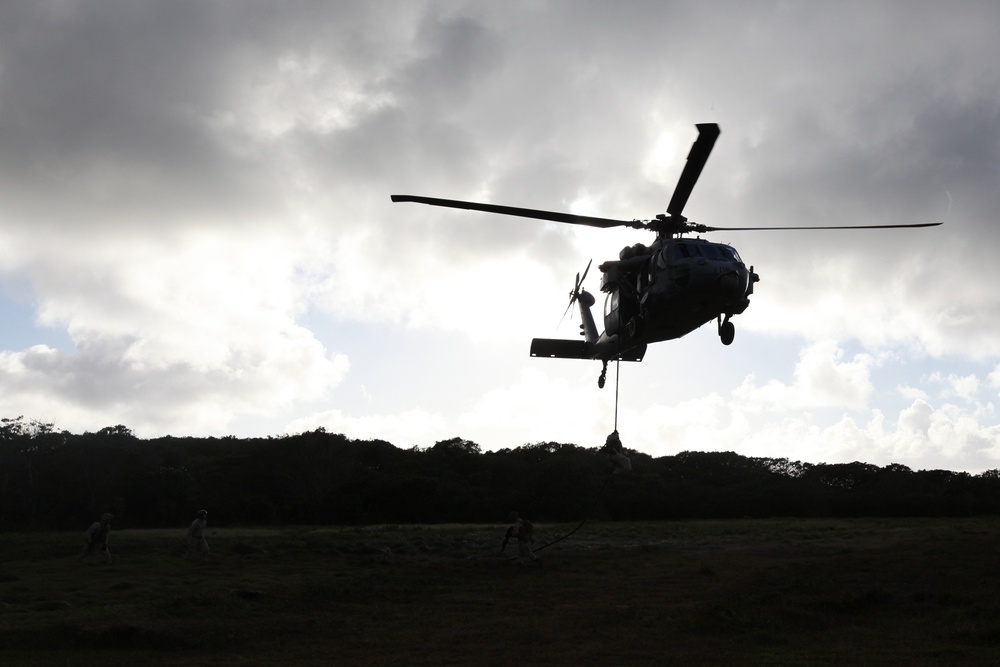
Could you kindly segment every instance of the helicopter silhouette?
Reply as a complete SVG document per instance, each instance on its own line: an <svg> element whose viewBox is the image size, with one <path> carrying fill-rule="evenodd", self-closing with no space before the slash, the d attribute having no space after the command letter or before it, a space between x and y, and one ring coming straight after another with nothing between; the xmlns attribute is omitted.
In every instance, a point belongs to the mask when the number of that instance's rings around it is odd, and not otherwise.
<svg viewBox="0 0 1000 667"><path fill-rule="evenodd" d="M641 362L649 344L679 338L715 319L721 343L731 345L736 332L731 318L745 311L759 277L752 266L747 267L733 246L683 235L719 231L753 231L910 228L938 226L943 223L794 227L714 227L691 222L681 214L721 131L717 123L696 124L699 134L690 152L665 214L659 214L650 220L621 220L482 203L407 195L391 195L392 202L411 202L602 228L625 227L654 231L657 237L649 246L639 243L622 249L617 260L605 261L597 267L602 273L600 290L606 294L603 319L604 331L599 333L591 308L597 303L593 295L581 288L591 264L576 278L567 309L579 304L582 340L536 338L531 341L530 354L535 357L599 360L604 363L597 385L604 387L609 360Z"/></svg>

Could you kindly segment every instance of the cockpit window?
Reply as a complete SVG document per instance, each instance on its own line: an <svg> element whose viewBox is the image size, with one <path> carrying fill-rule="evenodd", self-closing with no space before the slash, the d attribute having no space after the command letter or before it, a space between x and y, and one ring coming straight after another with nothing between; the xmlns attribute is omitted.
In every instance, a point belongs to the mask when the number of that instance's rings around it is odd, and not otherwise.
<svg viewBox="0 0 1000 667"><path fill-rule="evenodd" d="M617 289L608 294L605 303L605 315L606 317L619 308L619 293Z"/></svg>
<svg viewBox="0 0 1000 667"><path fill-rule="evenodd" d="M678 260L688 259L693 256L697 256L697 248L693 248L684 243L677 243L673 244L673 259Z"/></svg>
<svg viewBox="0 0 1000 667"><path fill-rule="evenodd" d="M699 246L703 256L712 260L719 260L724 258L719 252L719 246L707 244Z"/></svg>
<svg viewBox="0 0 1000 667"><path fill-rule="evenodd" d="M711 243L692 243L674 242L669 249L670 257L675 261L703 257L711 260L741 262L740 257L734 248L727 245ZM658 259L659 268L664 268L667 262L667 251L664 251Z"/></svg>
<svg viewBox="0 0 1000 667"><path fill-rule="evenodd" d="M727 261L736 261L735 258L734 253L731 247L722 245L719 245L715 247L720 259Z"/></svg>

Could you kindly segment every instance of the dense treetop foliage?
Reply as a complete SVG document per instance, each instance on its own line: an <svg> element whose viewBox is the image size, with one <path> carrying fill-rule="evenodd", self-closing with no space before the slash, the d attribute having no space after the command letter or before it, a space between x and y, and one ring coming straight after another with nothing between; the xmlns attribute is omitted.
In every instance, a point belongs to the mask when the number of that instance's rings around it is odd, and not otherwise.
<svg viewBox="0 0 1000 667"><path fill-rule="evenodd" d="M747 457L733 452L687 452L656 458L628 449L633 471L611 475L612 463L595 448L548 442L484 453L476 443L456 437L425 448L400 449L389 442L352 440L323 430L270 438L138 438L122 424L79 435L54 430L53 425L19 417L0 420L0 529L81 529L104 512L116 514L115 527L184 527L199 509L208 508L213 525L503 522L509 510L517 510L537 521L575 521L588 517L613 520L645 520L797 516L937 516L1000 513L1000 469L977 474L939 470L915 471L898 463L882 467L866 463L812 464L780 458Z"/></svg>

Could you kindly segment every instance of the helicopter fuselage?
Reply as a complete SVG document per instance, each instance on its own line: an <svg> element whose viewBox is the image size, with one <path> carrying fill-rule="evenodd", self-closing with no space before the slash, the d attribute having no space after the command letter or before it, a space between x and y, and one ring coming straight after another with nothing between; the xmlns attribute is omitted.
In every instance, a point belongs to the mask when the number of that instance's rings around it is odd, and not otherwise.
<svg viewBox="0 0 1000 667"><path fill-rule="evenodd" d="M605 327L620 330L622 325L630 328L641 342L649 343L678 338L721 316L727 319L744 311L748 305L753 283L758 278L746 267L733 247L698 239L672 239L655 248L635 277L637 289L622 285L605 270L601 290L608 292L605 310ZM605 264L600 269L615 269ZM637 318L631 328L630 320Z"/></svg>
<svg viewBox="0 0 1000 667"><path fill-rule="evenodd" d="M641 244L624 248L618 260L605 262L598 267L602 273L601 290L606 293L603 322L605 331L599 335L590 309L596 300L584 290L580 292L581 331L584 341L559 341L548 339L533 339L531 352L533 356L640 361L648 344L681 337L713 320L718 320L721 340L727 345L732 342L733 330L730 318L745 311L758 276L745 265L733 247L700 239L669 238L658 240L648 248Z"/></svg>

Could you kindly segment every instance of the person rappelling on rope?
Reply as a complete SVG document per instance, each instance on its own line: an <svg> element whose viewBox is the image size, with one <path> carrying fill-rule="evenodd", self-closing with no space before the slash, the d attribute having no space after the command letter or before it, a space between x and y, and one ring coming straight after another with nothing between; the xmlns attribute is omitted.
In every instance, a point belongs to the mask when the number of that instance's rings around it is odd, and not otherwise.
<svg viewBox="0 0 1000 667"><path fill-rule="evenodd" d="M631 472L631 464L630 459L623 454L623 447L617 430L615 430L607 437L605 445L601 449L613 463L615 473L622 472Z"/></svg>
<svg viewBox="0 0 1000 667"><path fill-rule="evenodd" d="M501 548L502 553L512 537L516 539L518 543L518 560L520 564L533 561L541 564L532 548L533 542L533 527L530 521L520 518L517 512L511 512L508 519L511 523L506 532Z"/></svg>
<svg viewBox="0 0 1000 667"><path fill-rule="evenodd" d="M618 371L620 367L620 356L616 363L614 429L608 436L604 445L600 450L606 454L613 464L612 474L631 471L631 460L623 454L623 449L619 434L617 429L618 425L618 405L619 401L618 386L619 382Z"/></svg>

